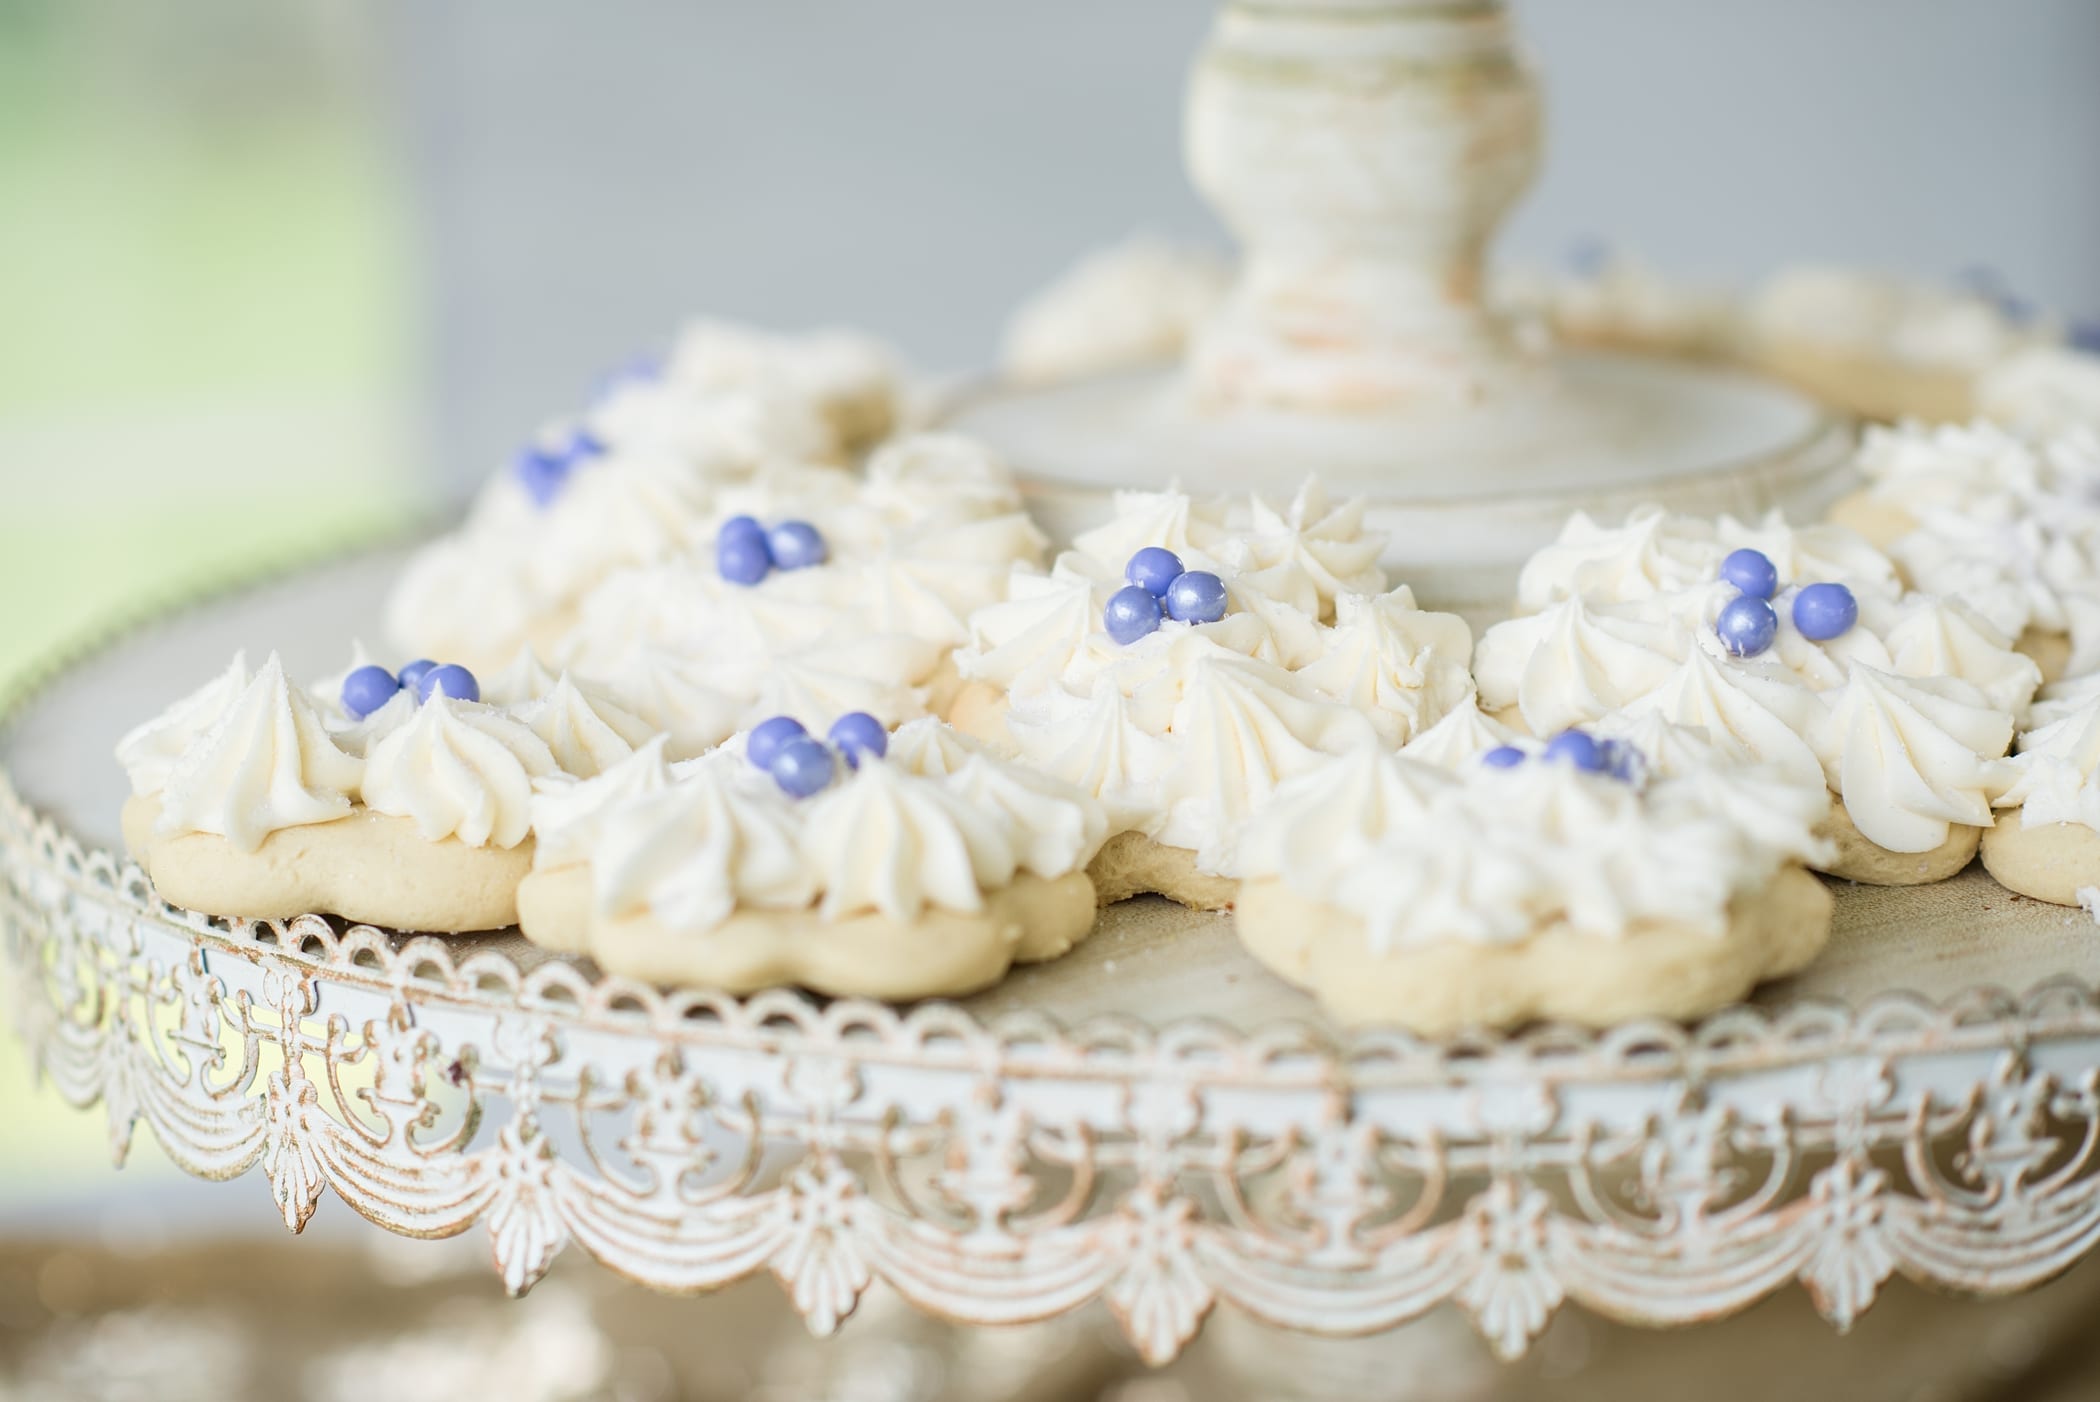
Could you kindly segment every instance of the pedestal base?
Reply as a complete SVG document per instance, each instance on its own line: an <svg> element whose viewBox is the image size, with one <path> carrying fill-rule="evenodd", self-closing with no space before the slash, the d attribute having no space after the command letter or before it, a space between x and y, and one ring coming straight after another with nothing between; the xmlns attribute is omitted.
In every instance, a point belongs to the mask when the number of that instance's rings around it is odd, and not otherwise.
<svg viewBox="0 0 2100 1402"><path fill-rule="evenodd" d="M1569 512L1581 508L1611 517L1650 500L1684 512L1753 514L1777 505L1797 517L1813 517L1848 486L1843 466L1853 440L1851 423L1793 392L1740 372L1632 356L1569 352L1540 364L1535 374L1484 404L1395 415L1317 416L1274 411L1204 412L1172 371L1145 372L1028 391L990 390L961 404L952 424L995 445L1027 480L1031 509L1060 541L1106 516L1116 489L1161 487L1176 480L1194 492L1261 492L1282 498L1308 473L1318 473L1336 495L1366 495L1374 525L1392 535L1385 564L1429 603L1468 612L1505 608L1521 560L1556 534Z"/></svg>

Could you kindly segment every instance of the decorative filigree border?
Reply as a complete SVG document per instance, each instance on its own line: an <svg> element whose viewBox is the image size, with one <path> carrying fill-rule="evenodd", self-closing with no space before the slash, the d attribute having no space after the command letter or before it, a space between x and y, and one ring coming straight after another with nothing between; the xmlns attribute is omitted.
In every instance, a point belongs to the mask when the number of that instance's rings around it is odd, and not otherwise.
<svg viewBox="0 0 2100 1402"><path fill-rule="evenodd" d="M1595 1035L1560 1029L1430 1044L1393 1031L1330 1039L1298 1025L1241 1034L1204 1022L1056 1024L1027 1014L982 1024L958 1008L662 992L553 961L524 971L506 957L324 921L215 922L163 905L136 868L79 844L0 779L0 929L12 1013L40 1073L74 1106L104 1105L118 1161L142 1122L188 1172L229 1179L260 1165L287 1226L303 1228L325 1188L390 1232L439 1238L484 1225L504 1285L525 1291L572 1242L620 1273L667 1291L703 1291L770 1270L817 1333L833 1331L878 1277L923 1308L965 1323L1022 1323L1103 1299L1147 1360L1171 1359L1221 1301L1283 1327L1323 1336L1374 1333L1450 1301L1507 1357L1522 1352L1568 1299L1625 1321L1679 1325L1731 1313L1797 1279L1839 1328L1858 1318L1892 1274L1974 1294L2021 1291L2065 1269L2100 1240L2100 1001L2081 983L2050 983L2022 997L1985 989L1936 1005L1913 997L1729 1011L1692 1027L1646 1022Z"/></svg>
<svg viewBox="0 0 2100 1402"><path fill-rule="evenodd" d="M221 925L160 904L137 869L81 847L0 785L0 907L14 1016L41 1074L73 1105L104 1104L119 1161L141 1121L188 1172L227 1179L260 1164L288 1227L303 1228L324 1187L389 1231L435 1238L484 1224L505 1286L526 1290L570 1242L627 1276L668 1291L702 1291L771 1269L816 1332L834 1330L878 1276L920 1306L964 1323L1020 1323L1104 1298L1146 1359L1170 1359L1221 1300L1283 1327L1332 1336L1377 1331L1455 1301L1501 1354L1519 1354L1570 1298L1615 1318L1667 1325L1720 1316L1798 1278L1834 1324L1849 1325L1893 1273L1968 1292L2018 1291L2063 1270L2100 1238L2100 1007L2084 987L2052 984L2022 999L1984 992L1941 1006L1893 996L1853 1014L1827 1006L1732 1011L1691 1028L1647 1023L1592 1037L1558 1030L1438 1045L1380 1032L1333 1045L1297 1026L1242 1037L1212 1025L1097 1022L1069 1031L1025 1015L984 1026L954 1008L666 993L554 963L534 967L317 919Z"/></svg>

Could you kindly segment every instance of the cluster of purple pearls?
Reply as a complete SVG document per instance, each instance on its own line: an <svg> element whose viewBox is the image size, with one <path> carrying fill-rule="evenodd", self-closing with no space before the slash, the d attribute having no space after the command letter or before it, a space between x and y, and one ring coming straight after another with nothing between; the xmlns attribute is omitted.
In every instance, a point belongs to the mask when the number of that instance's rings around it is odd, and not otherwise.
<svg viewBox="0 0 2100 1402"><path fill-rule="evenodd" d="M375 664L356 668L345 677L340 694L341 709L353 720L361 721L385 706L398 692L409 691L423 703L440 694L454 700L477 702L482 698L478 681L469 670L461 666L420 659L404 666L397 675Z"/></svg>
<svg viewBox="0 0 2100 1402"><path fill-rule="evenodd" d="M1778 587L1777 569L1768 557L1755 549L1743 548L1731 552L1720 565L1720 580L1735 587L1739 594L1722 608L1713 627L1728 653L1738 657L1753 657L1769 649L1777 638L1778 616L1771 600ZM1858 604L1850 589L1839 583L1813 583L1796 591L1790 611L1796 628L1805 637L1818 642L1836 639L1857 623Z"/></svg>
<svg viewBox="0 0 2100 1402"><path fill-rule="evenodd" d="M1157 630L1165 617L1194 624L1217 622L1226 614L1226 590L1223 582L1214 572L1185 570L1179 556L1162 547L1148 546L1136 551L1126 564L1126 585L1111 595L1104 609L1104 628L1116 643L1127 646Z"/></svg>
<svg viewBox="0 0 2100 1402"><path fill-rule="evenodd" d="M1548 742L1538 757L1542 762L1566 764L1584 772L1603 774L1624 781L1632 781L1639 772L1642 757L1634 747L1614 739L1600 739L1577 727L1559 733ZM1490 768L1515 768L1532 757L1515 745L1502 745L1486 751L1481 757L1481 763Z"/></svg>
<svg viewBox="0 0 2100 1402"><path fill-rule="evenodd" d="M574 469L586 460L600 456L606 451L604 444L582 427L570 429L566 438L554 445L536 444L521 451L513 465L514 476L537 506L544 509L560 495Z"/></svg>
<svg viewBox="0 0 2100 1402"><path fill-rule="evenodd" d="M751 516L736 516L723 523L716 540L717 573L728 582L751 587L760 583L774 570L795 570L825 564L829 551L819 531L807 521L787 520L768 528Z"/></svg>
<svg viewBox="0 0 2100 1402"><path fill-rule="evenodd" d="M796 798L811 797L829 785L837 770L834 749L850 768L857 769L864 756L880 758L887 754L888 732L879 720L866 712L853 712L840 716L827 731L828 744L810 735L802 723L789 716L775 716L753 727L746 739L746 759L771 775L783 791Z"/></svg>

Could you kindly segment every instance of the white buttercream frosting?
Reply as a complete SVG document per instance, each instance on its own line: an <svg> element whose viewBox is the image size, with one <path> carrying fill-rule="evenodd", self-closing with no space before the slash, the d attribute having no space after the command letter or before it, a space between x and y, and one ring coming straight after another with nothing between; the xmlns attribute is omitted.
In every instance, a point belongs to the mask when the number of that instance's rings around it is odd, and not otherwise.
<svg viewBox="0 0 2100 1402"><path fill-rule="evenodd" d="M921 777L948 778L951 788L976 807L1005 816L1021 868L1048 879L1082 868L1109 837L1110 820L1107 808L1082 789L1020 764L1001 762L988 747L929 717L900 727L892 736L887 757L892 765Z"/></svg>
<svg viewBox="0 0 2100 1402"><path fill-rule="evenodd" d="M2083 709L2090 702L2100 699L2100 673L2065 678L2047 685L2040 690L2030 712L2030 728L2038 729Z"/></svg>
<svg viewBox="0 0 2100 1402"><path fill-rule="evenodd" d="M743 759L736 742L701 760L669 770L638 755L584 785L543 784L538 818L560 864L590 860L597 907L613 916L648 911L676 928L704 931L738 910L814 909L827 920L874 912L906 922L933 908L972 913L983 909L983 893L1009 885L1022 870L1051 880L1085 868L1107 837L1111 823L1101 803L1075 788L998 758L930 718L901 728L886 759L866 758L813 798L793 800Z"/></svg>
<svg viewBox="0 0 2100 1402"><path fill-rule="evenodd" d="M958 433L922 432L893 439L871 454L863 473L862 500L893 523L909 526L944 524L1012 515L1024 509L1016 482L1002 460L980 441Z"/></svg>
<svg viewBox="0 0 2100 1402"><path fill-rule="evenodd" d="M580 686L565 673L543 697L514 708L512 714L547 746L561 772L588 779L626 758L656 733L655 728L595 689Z"/></svg>
<svg viewBox="0 0 2100 1402"><path fill-rule="evenodd" d="M426 842L455 838L469 847L514 848L531 833L533 780L556 774L560 768L546 743L528 725L492 707L436 696L420 704L413 718L374 743L366 759L362 795L367 809L411 820Z"/></svg>
<svg viewBox="0 0 2100 1402"><path fill-rule="evenodd" d="M519 489L498 483L462 532L431 547L412 563L392 601L395 627L427 655L487 665L486 697L509 706L539 700L563 668L673 740L673 757L694 756L739 728L783 712L820 726L846 711L865 710L892 724L924 713L925 685L951 648L967 639L971 612L1005 595L1013 575L1039 570L1047 540L1024 512L1011 474L983 445L953 434L916 434L892 440L875 453L864 475L781 458L729 479L679 465L690 509L640 513L635 522L606 521L586 509L591 486L632 472L628 459L614 454L583 460L544 510L518 505ZM736 516L811 523L823 539L827 558L816 566L774 571L750 586L721 578L714 548L722 524ZM490 656L512 659L499 673Z"/></svg>
<svg viewBox="0 0 2100 1402"><path fill-rule="evenodd" d="M2011 320L1990 298L1969 290L1937 286L1859 270L1802 265L1781 270L1756 291L1747 306L1746 319L1751 335L1770 346L1798 344L1875 356L1910 365L1972 373L1983 371L2038 338L2036 332Z"/></svg>
<svg viewBox="0 0 2100 1402"><path fill-rule="evenodd" d="M1533 732L1545 734L1593 720L1661 687L1695 648L1689 628L1663 609L1626 605L1592 606L1573 596L1532 615L1496 624L1484 633L1475 651L1474 672L1482 704L1497 713L1516 705Z"/></svg>
<svg viewBox="0 0 2100 1402"><path fill-rule="evenodd" d="M1471 630L1460 617L1415 608L1411 594L1404 589L1385 595L1344 595L1337 602L1337 619L1323 654L1298 669L1296 676L1322 696L1338 701L1367 716L1387 745L1400 747L1459 707L1472 703L1475 689L1466 663L1472 648Z"/></svg>
<svg viewBox="0 0 2100 1402"><path fill-rule="evenodd" d="M2006 762L2008 784L1994 801L2001 808L2019 807L2022 827L2072 822L2100 831L2100 751L2100 696L2080 701L2040 727L2019 736L2018 753Z"/></svg>
<svg viewBox="0 0 2100 1402"><path fill-rule="evenodd" d="M1421 610L1405 587L1389 591L1377 561L1383 539L1364 528L1361 502L1335 503L1310 479L1286 503L1195 498L1178 490L1118 493L1111 518L1077 538L1046 575L1016 572L1004 599L970 618L971 643L955 655L960 674L1001 688L1010 700L1005 725L1023 761L1107 803L1117 822L1194 853L1200 869L1230 874L1232 831L1291 773L1372 737L1400 745L1470 699L1470 630L1458 617ZM1126 646L1110 638L1101 619L1132 555L1148 546L1172 550L1186 569L1215 573L1226 587L1225 617L1201 625L1169 620Z"/></svg>
<svg viewBox="0 0 2100 1402"><path fill-rule="evenodd" d="M632 653L621 667L608 676L606 686L624 708L666 739L668 757L674 760L694 759L733 735L750 704L747 699L721 690L708 663L676 651L644 646Z"/></svg>
<svg viewBox="0 0 2100 1402"><path fill-rule="evenodd" d="M164 790L169 774L187 750L214 726L248 688L252 678L245 652L237 653L227 668L199 689L174 702L165 711L127 733L116 746L116 758L126 771L135 795L147 796Z"/></svg>
<svg viewBox="0 0 2100 1402"><path fill-rule="evenodd" d="M607 816L633 801L662 790L672 782L673 771L666 758L667 737L659 736L634 749L629 755L585 780L564 773L534 780L531 817L535 838L534 867L542 871L587 862Z"/></svg>
<svg viewBox="0 0 2100 1402"><path fill-rule="evenodd" d="M1884 640L1892 670L1914 678L1949 676L1976 686L1990 706L2022 721L2041 682L2041 672L2034 660L2013 649L2007 636L1986 618L1960 601L1915 595L1904 603L1887 627Z"/></svg>
<svg viewBox="0 0 2100 1402"><path fill-rule="evenodd" d="M2068 347L2044 346L2024 350L1991 369L1980 381L1977 392L1978 413L2031 435L2050 436L2082 430L2100 433L2100 354Z"/></svg>
<svg viewBox="0 0 2100 1402"><path fill-rule="evenodd" d="M840 450L839 434L823 408L778 381L732 387L688 385L665 375L628 377L611 386L589 408L583 419L592 435L618 453L657 457L687 465L711 476L732 477L746 473L774 457L819 460L834 458Z"/></svg>
<svg viewBox="0 0 2100 1402"><path fill-rule="evenodd" d="M710 485L697 468L668 454L623 453L589 456L577 463L559 492L544 506L535 505L506 469L485 488L463 528L420 549L404 568L387 602L387 631L398 647L412 655L506 662L541 633L558 632L586 592L619 570L666 559L711 538L714 518Z"/></svg>
<svg viewBox="0 0 2100 1402"><path fill-rule="evenodd" d="M702 761L669 787L608 809L590 850L594 902L600 913L612 916L652 914L672 927L697 931L713 928L738 909L797 910L808 908L819 892L815 875L800 849L794 805L768 778L750 769L738 756Z"/></svg>
<svg viewBox="0 0 2100 1402"><path fill-rule="evenodd" d="M1889 547L1913 586L1964 603L2013 640L2026 630L2070 635L2074 673L2100 668L2100 438L2084 428L2032 442L1993 424L1932 429L1916 426L1870 432L1858 459L1874 497L1911 528Z"/></svg>
<svg viewBox="0 0 2100 1402"><path fill-rule="evenodd" d="M273 831L330 822L349 814L365 765L336 745L319 710L304 692L291 685L274 653L207 726L193 736L166 770L156 831L165 836L195 833L219 835L243 851L254 851ZM184 726L197 720L207 692L180 703L172 718ZM161 762L154 746L148 746L148 773L133 772L134 788ZM172 741L178 726L163 725L161 742ZM220 682L228 685L236 673L231 669Z"/></svg>
<svg viewBox="0 0 2100 1402"><path fill-rule="evenodd" d="M1776 515L1754 526L1640 512L1616 529L1579 517L1525 568L1523 597L1543 610L1489 628L1476 651L1475 670L1482 705L1496 711L1516 705L1534 734L1644 714L1700 729L1727 756L1764 763L1794 784L1836 788L1863 834L1892 850L1921 852L1946 840L1949 823L1985 824L1997 764L2040 679L2038 669L1983 612L1957 600L1900 594L1887 559L1855 534L1838 528L1790 528ZM1772 648L1753 659L1730 656L1715 633L1714 620L1734 591L1715 579L1727 551L1756 548L1772 559L1782 584L1773 601L1779 624ZM1859 603L1859 622L1836 639L1812 642L1792 624L1792 604L1799 586L1823 581L1845 582ZM1988 435L1973 435L1958 446L1981 462L2000 463Z"/></svg>
<svg viewBox="0 0 2100 1402"><path fill-rule="evenodd" d="M849 778L810 801L802 833L803 851L821 887L820 913L829 920L873 910L898 921L912 919L929 906L970 913L982 910L982 891L1010 884L1018 865L1013 826L945 783L923 781L883 762L864 762Z"/></svg>
<svg viewBox="0 0 2100 1402"><path fill-rule="evenodd" d="M785 335L715 319L700 319L682 328L663 364L661 380L672 388L702 394L755 393L814 409L829 426L840 447L870 430L883 431L899 417L905 380L898 356L890 347L869 336L844 328L825 328L797 335Z"/></svg>
<svg viewBox="0 0 2100 1402"><path fill-rule="evenodd" d="M1853 462L1873 490L1884 492L1891 500L1912 510L1941 506L1960 508L1981 495L2033 492L2039 484L2042 468L2038 457L2026 439L1997 425L1981 422L1967 425L1910 423L1868 426Z"/></svg>
<svg viewBox="0 0 2100 1402"><path fill-rule="evenodd" d="M2011 716L1993 708L1973 686L1953 678L1909 678L1858 666L1846 686L1832 697L1815 739L1832 787L1844 796L1847 813L1864 837L1894 852L1926 852L1946 842L1951 824L1990 826L1991 797L2005 781L2002 758L2014 735Z"/></svg>
<svg viewBox="0 0 2100 1402"><path fill-rule="evenodd" d="M1022 512L1010 476L982 448L950 435L898 440L879 453L868 477L825 463L898 422L902 387L894 357L874 343L841 331L786 338L714 322L689 327L659 371L618 378L582 418L550 424L538 444L567 463L538 500L510 465L488 481L462 529L419 551L403 570L388 603L388 630L402 651L495 669L532 644L554 664L574 665L588 649L577 620L598 590L625 573L686 562L711 569L719 526L732 516L809 520L823 535L831 561L874 573L892 559L915 587L913 625L925 625L928 598L946 605L948 644L960 639L962 617L997 591L1015 560L1039 558L1044 542ZM896 599L902 587L861 589L866 600ZM980 524L1004 516L1002 529Z"/></svg>
<svg viewBox="0 0 2100 1402"><path fill-rule="evenodd" d="M1199 868L1229 873L1232 861L1226 837L1262 806L1285 778L1375 738L1377 732L1363 712L1321 699L1288 674L1247 658L1204 657L1196 662L1168 726L1176 759L1158 778L1157 793L1166 818L1153 835L1167 845L1195 850Z"/></svg>
<svg viewBox="0 0 2100 1402"><path fill-rule="evenodd" d="M1702 649L1692 649L1674 671L1652 690L1634 699L1626 709L1634 716L1652 714L1679 727L1696 727L1722 752L1734 758L1766 765L1799 785L1812 788L1825 781L1824 765L1810 737L1822 723L1826 707L1821 697L1781 665L1717 657Z"/></svg>
<svg viewBox="0 0 2100 1402"><path fill-rule="evenodd" d="M1590 604L1614 604L1703 593L1716 582L1724 558L1736 549L1756 549L1773 562L1781 588L1818 582L1840 582L1859 590L1893 590L1899 586L1894 563L1853 530L1833 524L1793 526L1776 510L1749 524L1725 515L1715 520L1669 513L1651 505L1635 510L1621 526L1605 526L1581 511L1571 516L1556 541L1532 555L1519 574L1518 611L1536 612L1567 597L1580 596Z"/></svg>
<svg viewBox="0 0 2100 1402"><path fill-rule="evenodd" d="M1455 773L1488 751L1510 743L1517 738L1517 732L1480 711L1477 697L1468 696L1433 725L1415 734L1398 751L1405 757Z"/></svg>
<svg viewBox="0 0 2100 1402"><path fill-rule="evenodd" d="M535 648L528 645L520 648L508 664L493 675L480 679L481 700L500 707L518 707L541 700L554 690L561 677L560 672L547 666Z"/></svg>
<svg viewBox="0 0 2100 1402"><path fill-rule="evenodd" d="M1828 804L1823 792L1716 763L1635 784L1536 758L1512 768L1473 767L1458 778L1401 756L1366 749L1335 758L1285 784L1270 807L1250 823L1240 846L1247 875L1273 878L1362 918L1374 950L1384 951L1453 941L1515 945L1556 924L1608 939L1656 922L1721 935L1735 897L1757 891L1783 864L1822 852L1812 830Z"/></svg>

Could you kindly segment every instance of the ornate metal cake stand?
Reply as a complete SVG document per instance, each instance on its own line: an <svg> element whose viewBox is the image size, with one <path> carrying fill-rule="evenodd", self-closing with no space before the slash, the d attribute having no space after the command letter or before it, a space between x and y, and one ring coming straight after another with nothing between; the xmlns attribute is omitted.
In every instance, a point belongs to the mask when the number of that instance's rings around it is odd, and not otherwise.
<svg viewBox="0 0 2100 1402"><path fill-rule="evenodd" d="M1841 891L1838 940L1811 975L1705 1022L1426 1043L1395 1033L1340 1034L1238 952L1227 921L1142 901L1115 908L1081 951L961 1004L897 1008L776 993L746 1000L653 990L540 955L515 938L407 939L308 917L282 924L210 921L165 906L111 843L123 778L106 756L112 736L239 646L280 648L293 668L319 672L371 620L400 554L382 549L190 606L47 671L8 706L0 739L0 905L12 1016L44 1078L75 1106L103 1105L118 1161L142 1123L191 1174L230 1180L258 1167L288 1227L302 1228L326 1189L391 1233L440 1238L482 1227L506 1288L526 1291L566 1246L663 1291L700 1292L768 1270L815 1332L834 1331L877 1279L928 1312L981 1326L1044 1319L1102 1299L1148 1361L1175 1356L1219 1303L1306 1336L1374 1334L1450 1301L1506 1356L1521 1353L1568 1300L1621 1320L1669 1326L1718 1318L1797 1281L1840 1329L1860 1316L1892 1274L1979 1295L2022 1291L2067 1268L2100 1238L2099 934L2086 916L2011 898L1979 874L1920 891Z"/></svg>

